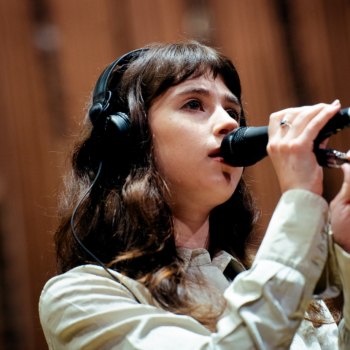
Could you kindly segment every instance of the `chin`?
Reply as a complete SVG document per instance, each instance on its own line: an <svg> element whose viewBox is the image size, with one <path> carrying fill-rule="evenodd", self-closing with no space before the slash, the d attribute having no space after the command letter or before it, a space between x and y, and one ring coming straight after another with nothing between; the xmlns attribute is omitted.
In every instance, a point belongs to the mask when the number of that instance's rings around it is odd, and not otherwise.
<svg viewBox="0 0 350 350"><path fill-rule="evenodd" d="M230 183L223 186L222 182L220 183L216 183L216 185L213 181L214 186L212 187L211 188L211 195L209 196L214 206L216 206L220 205L224 203L231 198L237 187L238 182L234 184L230 182Z"/></svg>
<svg viewBox="0 0 350 350"><path fill-rule="evenodd" d="M235 190L241 177L241 173L239 174L223 171L218 175L214 177L212 183L216 186L218 190L226 191L232 191L232 195Z"/></svg>

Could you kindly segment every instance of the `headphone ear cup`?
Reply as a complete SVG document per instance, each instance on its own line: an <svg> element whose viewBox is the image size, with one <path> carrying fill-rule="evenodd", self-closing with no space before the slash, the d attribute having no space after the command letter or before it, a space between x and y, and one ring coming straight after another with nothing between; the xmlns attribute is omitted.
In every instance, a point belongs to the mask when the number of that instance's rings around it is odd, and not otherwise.
<svg viewBox="0 0 350 350"><path fill-rule="evenodd" d="M103 139L103 155L109 159L117 160L122 162L126 162L129 157L130 153L129 145L130 119L128 115L121 112L119 112L114 115L110 115L106 118L104 134ZM112 161L108 161L108 163L113 163Z"/></svg>
<svg viewBox="0 0 350 350"><path fill-rule="evenodd" d="M119 159L119 161L126 161L129 155L128 138L130 130L130 119L128 115L118 111L115 115L103 115L104 113L100 114L94 121L93 128L91 133L90 142L92 142L92 147L90 151L91 156L90 159L94 164L102 158L110 162L111 159ZM91 113L93 117L97 115L99 107L97 105L96 111Z"/></svg>
<svg viewBox="0 0 350 350"><path fill-rule="evenodd" d="M109 115L106 120L105 131L107 137L117 138L121 140L125 138L129 135L130 129L130 119L128 115L124 113L121 112L117 112L116 115Z"/></svg>

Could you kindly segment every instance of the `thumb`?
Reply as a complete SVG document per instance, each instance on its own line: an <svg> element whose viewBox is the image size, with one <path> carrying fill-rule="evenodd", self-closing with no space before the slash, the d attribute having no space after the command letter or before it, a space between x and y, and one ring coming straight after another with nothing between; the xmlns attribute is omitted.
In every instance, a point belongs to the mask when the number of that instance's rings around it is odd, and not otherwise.
<svg viewBox="0 0 350 350"><path fill-rule="evenodd" d="M343 172L344 174L344 178L342 187L338 195L341 198L339 198L342 202L349 201L350 201L350 164L344 164L342 167Z"/></svg>

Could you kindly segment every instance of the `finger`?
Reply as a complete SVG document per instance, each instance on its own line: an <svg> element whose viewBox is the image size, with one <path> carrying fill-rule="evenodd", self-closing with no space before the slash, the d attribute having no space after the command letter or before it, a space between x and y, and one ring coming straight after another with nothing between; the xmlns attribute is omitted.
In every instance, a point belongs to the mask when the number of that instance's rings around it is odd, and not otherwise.
<svg viewBox="0 0 350 350"><path fill-rule="evenodd" d="M299 136L305 128L308 123L324 108L328 105L324 104L318 104L313 106L305 106L297 108L291 108L275 113L277 120L287 120L290 125L284 125L282 128L280 123L279 126L279 130L275 130L275 135L281 138L288 136L286 140L295 138ZM276 124L276 129L278 127Z"/></svg>
<svg viewBox="0 0 350 350"><path fill-rule="evenodd" d="M329 105L322 103L312 106L310 106L306 109L305 109L300 113L298 115L295 119L293 123L293 128L292 132L288 135L290 138L294 138L299 136L305 129L307 125Z"/></svg>
<svg viewBox="0 0 350 350"><path fill-rule="evenodd" d="M345 191L344 194L348 195L349 199L350 197L350 164L344 164L342 167L343 172L344 174L344 178L343 185L345 184L346 189L343 191Z"/></svg>
<svg viewBox="0 0 350 350"><path fill-rule="evenodd" d="M326 124L340 109L340 103L335 104L327 105L318 113L318 114L311 119L300 134L304 140L310 140L314 141L318 135L321 130Z"/></svg>
<svg viewBox="0 0 350 350"><path fill-rule="evenodd" d="M273 117L280 121L286 116L286 115L291 113L291 114L300 112L300 111L305 109L309 107L307 106L303 106L301 107L296 107L284 109L280 111L274 112L275 113L271 114L271 117Z"/></svg>
<svg viewBox="0 0 350 350"><path fill-rule="evenodd" d="M330 138L328 138L324 140L319 144L319 148L321 149L325 149L328 143L329 139Z"/></svg>
<svg viewBox="0 0 350 350"><path fill-rule="evenodd" d="M291 124L292 124L296 116L305 109L308 107L304 106L302 107L290 108L279 111L274 113L270 115L269 130L269 135L272 135L287 131L289 128L287 125L283 127L281 127L281 121L285 119L286 120Z"/></svg>
<svg viewBox="0 0 350 350"><path fill-rule="evenodd" d="M294 108L294 109L289 110L282 118L280 122L280 127L278 131L280 135L280 136L284 136L292 127L292 125L295 119L300 112L301 114L301 110L299 109ZM284 123L282 125L282 122L286 122Z"/></svg>
<svg viewBox="0 0 350 350"><path fill-rule="evenodd" d="M345 164L342 166L343 174L344 172L344 177L343 184L340 191L336 197L334 201L337 202L341 202L343 203L350 202L350 164Z"/></svg>

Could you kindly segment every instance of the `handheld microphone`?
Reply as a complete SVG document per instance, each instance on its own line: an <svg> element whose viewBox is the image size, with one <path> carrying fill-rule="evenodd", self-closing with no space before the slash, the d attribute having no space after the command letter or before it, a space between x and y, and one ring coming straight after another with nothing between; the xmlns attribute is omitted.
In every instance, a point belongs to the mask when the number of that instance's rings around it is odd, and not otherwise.
<svg viewBox="0 0 350 350"><path fill-rule="evenodd" d="M236 167L245 167L253 165L267 156L266 147L268 143L268 126L263 126L261 127L240 127L227 134L224 138L221 145L221 152L220 152L226 163ZM350 127L350 108L346 108L341 110L331 119L327 123L314 141L315 146L314 151L316 154L319 164L323 166L329 166L324 152L328 152L331 150L320 150L318 147L321 142L332 135L340 131L345 127Z"/></svg>

